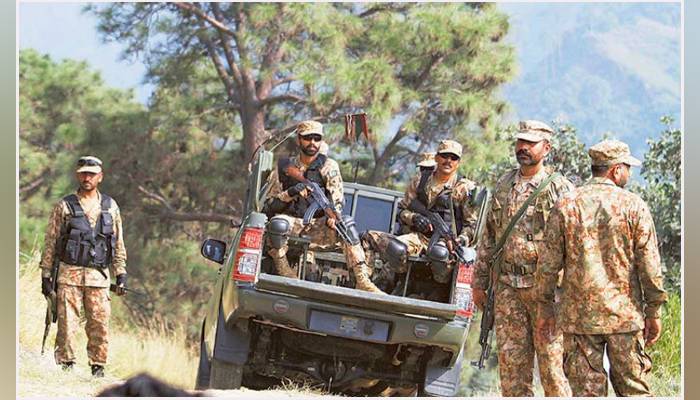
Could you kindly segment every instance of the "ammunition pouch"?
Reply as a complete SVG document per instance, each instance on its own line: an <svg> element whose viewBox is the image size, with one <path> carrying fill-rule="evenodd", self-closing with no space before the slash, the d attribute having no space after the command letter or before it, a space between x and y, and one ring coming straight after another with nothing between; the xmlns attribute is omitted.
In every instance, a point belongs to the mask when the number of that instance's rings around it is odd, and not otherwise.
<svg viewBox="0 0 700 400"><path fill-rule="evenodd" d="M288 240L288 236L290 228L290 224L286 219L282 218L274 218L274 217L269 220L267 227L267 230L269 237L271 247L276 249L280 249L286 246Z"/></svg>

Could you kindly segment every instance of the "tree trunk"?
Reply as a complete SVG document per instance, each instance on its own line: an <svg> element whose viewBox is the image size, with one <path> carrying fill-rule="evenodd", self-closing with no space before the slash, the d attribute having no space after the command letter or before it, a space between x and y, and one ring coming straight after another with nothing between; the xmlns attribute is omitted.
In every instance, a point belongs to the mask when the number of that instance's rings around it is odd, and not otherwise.
<svg viewBox="0 0 700 400"><path fill-rule="evenodd" d="M246 163L251 161L254 151L267 137L264 127L264 115L265 107L244 106L240 114L242 123L244 152Z"/></svg>

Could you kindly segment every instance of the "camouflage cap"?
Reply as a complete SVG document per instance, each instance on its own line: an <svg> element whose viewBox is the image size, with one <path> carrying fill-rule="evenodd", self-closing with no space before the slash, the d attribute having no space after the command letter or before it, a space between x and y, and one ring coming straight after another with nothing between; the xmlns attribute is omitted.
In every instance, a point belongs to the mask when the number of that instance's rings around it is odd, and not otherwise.
<svg viewBox="0 0 700 400"><path fill-rule="evenodd" d="M419 162L417 164L418 167L434 167L436 164L434 157L435 158L436 153L432 152L425 152L420 154L419 158Z"/></svg>
<svg viewBox="0 0 700 400"><path fill-rule="evenodd" d="M555 132L551 127L541 121L531 120L527 120L523 121L520 121L518 131L515 138L531 142L538 142L542 140L546 140L551 141L552 136Z"/></svg>
<svg viewBox="0 0 700 400"><path fill-rule="evenodd" d="M593 166L611 166L616 164L623 163L632 166L640 166L642 162L632 156L629 147L626 143L616 140L612 140L608 139L594 145L590 148L588 153L591 158L591 162Z"/></svg>
<svg viewBox="0 0 700 400"><path fill-rule="evenodd" d="M296 132L299 136L304 136L312 134L318 134L322 136L324 135L323 130L323 125L319 122L311 120L307 120L302 122L297 125Z"/></svg>
<svg viewBox="0 0 700 400"><path fill-rule="evenodd" d="M78 173L85 172L98 173L102 172L102 162L99 158L92 156L83 156L78 159L76 172Z"/></svg>
<svg viewBox="0 0 700 400"><path fill-rule="evenodd" d="M456 141L450 140L443 140L438 144L437 154L446 153L451 153L456 155L460 157L462 156L462 145Z"/></svg>

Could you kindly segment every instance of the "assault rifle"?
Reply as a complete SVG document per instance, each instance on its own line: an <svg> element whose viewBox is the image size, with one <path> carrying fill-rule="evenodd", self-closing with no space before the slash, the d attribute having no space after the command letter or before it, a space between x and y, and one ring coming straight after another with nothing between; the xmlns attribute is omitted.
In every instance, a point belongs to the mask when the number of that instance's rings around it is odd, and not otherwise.
<svg viewBox="0 0 700 400"><path fill-rule="evenodd" d="M336 210L333 205L325 195L323 189L315 182L308 180L299 169L289 164L284 170L285 174L295 180L304 184L310 193L311 197L310 204L304 213L303 224L308 225L315 214L320 208L328 218L334 220L335 230L339 237L346 243L351 245L358 244L351 238L346 224L342 217L341 213Z"/></svg>
<svg viewBox="0 0 700 400"><path fill-rule="evenodd" d="M41 354L43 355L45 351L45 343L50 330L51 324L57 322L57 283L59 262L57 256L55 256L55 261L52 269L51 276L52 289L49 295L45 296L47 303L47 308L45 316L45 327L42 342Z"/></svg>
<svg viewBox="0 0 700 400"><path fill-rule="evenodd" d="M467 256L463 246L457 240L450 227L438 213L429 210L417 199L413 199L409 206L410 210L418 213L428 218L433 229L433 232L428 245L429 249L439 241L437 240L444 239L451 246L455 255L461 263L468 264L472 261Z"/></svg>
<svg viewBox="0 0 700 400"><path fill-rule="evenodd" d="M146 297L146 294L137 291L126 287L122 287L121 289L125 291L128 295L130 293L135 295L142 296ZM110 284L109 290L112 292L117 293L118 287L116 284Z"/></svg>

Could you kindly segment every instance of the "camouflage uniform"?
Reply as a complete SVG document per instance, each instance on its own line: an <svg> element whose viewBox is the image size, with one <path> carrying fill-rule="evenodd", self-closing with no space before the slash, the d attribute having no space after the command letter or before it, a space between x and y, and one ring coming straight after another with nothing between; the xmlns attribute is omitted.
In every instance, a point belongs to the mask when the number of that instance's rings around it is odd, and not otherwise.
<svg viewBox="0 0 700 400"><path fill-rule="evenodd" d="M563 330L565 338L565 370L574 396L606 396L608 384L603 364L603 352L607 348L612 386L618 396L635 396L650 395L646 376L651 368L651 360L644 350L644 318L659 318L661 305L666 301L655 230L652 217L646 204L639 196L616 186L614 182L604 177L594 177L588 183L563 197L553 210L546 234L546 245L542 250L537 272L537 286L541 318L557 316L557 326ZM617 141L604 141L589 150L594 164L621 162L630 165L639 165L639 161L631 157L627 146ZM558 273L564 269L561 300L556 313L552 306Z"/></svg>
<svg viewBox="0 0 700 400"><path fill-rule="evenodd" d="M329 250L341 247L345 255L348 268L355 272L356 288L376 292L380 292L369 280L370 270L365 261L365 254L360 244L350 245L339 239L335 230L326 226L326 217L312 218L308 225L303 225L303 218L282 214L276 214L272 219L285 219L289 224L288 235L308 237L311 242L309 246L309 250ZM319 152L319 157L325 157L325 161L319 170L320 175L325 183L324 189L328 192L328 198L338 212L342 213L344 201L343 184L342 176L337 162ZM306 189L293 197L285 190L279 177L279 170L275 167L268 178L270 185L266 205L278 200L284 203L292 203L301 196L306 197L311 196ZM296 271L290 267L286 256L288 249L287 242L279 248L271 247L271 240L268 236L268 253L273 259L278 275L294 278L298 276ZM314 121L306 121L299 124L297 131L298 135L315 134L323 135L322 125ZM310 167L300 161L299 156L289 158L289 162L303 173ZM328 148L323 141L319 149L327 152Z"/></svg>
<svg viewBox="0 0 700 400"><path fill-rule="evenodd" d="M533 396L533 373L536 354L541 382L546 396L570 396L570 391L563 372L563 338L560 331L551 342L542 342L534 335L537 307L534 276L539 253L544 245L544 229L554 203L562 194L573 190L573 184L559 174L528 207L524 215L514 227L503 248L501 272L495 287L495 329L498 346L498 363L502 396ZM488 288L492 252L514 215L533 192L554 171L543 167L537 174L528 178L522 176L519 169L513 169L501 177L495 187L484 234L478 247L474 287L484 290Z"/></svg>
<svg viewBox="0 0 700 400"><path fill-rule="evenodd" d="M117 202L112 200L109 212L112 217L116 241L114 256L109 270L105 271L106 277L95 268L72 265L59 261L57 304L57 331L54 355L57 363L61 364L74 362L74 333L80 322L80 308L83 307L85 311L86 324L85 328L88 339L87 350L90 365L104 366L107 362L108 350L108 328L111 309L109 292L110 274L115 275L126 274L126 250L124 245L121 216ZM44 250L41 261L42 277L50 277L54 259L60 256L55 253L62 227L68 225L71 217L69 206L65 200L61 200L53 209L46 232ZM79 201L93 230L101 213L102 195L98 192L97 199L82 198L78 192Z"/></svg>
<svg viewBox="0 0 700 400"><path fill-rule="evenodd" d="M472 196L476 187L475 183L454 173L446 182L438 182L435 178L436 171L426 176L425 189L425 200L420 200L420 183L424 174L428 174L436 168L435 155L442 153L447 153L462 157L462 146L457 142L450 140L442 140L438 146L437 153L421 153L421 161L416 165L422 170L410 182L399 205L399 218L402 224L402 231L410 231L395 238L407 246L407 256L417 256L426 250L431 237L419 232L413 232L412 226L417 213L411 210L410 206L414 199L428 202L423 205L432 210L439 196L447 191L454 207L461 215L461 222L456 221L457 217L455 211L451 211L450 222L454 216L453 229L460 229L457 225L461 224L461 229L458 238L463 244L469 244L474 235L478 211L473 202ZM363 236L364 247L384 254L393 235L379 231L368 231ZM446 282L450 278L454 260L451 260L445 269L432 267L433 278L439 282ZM393 272L402 273L406 272L407 265L392 265Z"/></svg>

